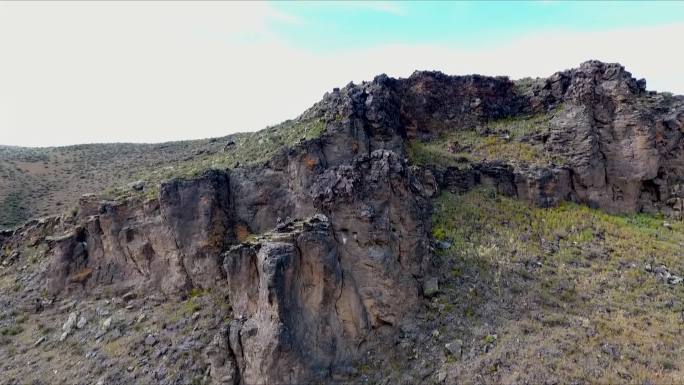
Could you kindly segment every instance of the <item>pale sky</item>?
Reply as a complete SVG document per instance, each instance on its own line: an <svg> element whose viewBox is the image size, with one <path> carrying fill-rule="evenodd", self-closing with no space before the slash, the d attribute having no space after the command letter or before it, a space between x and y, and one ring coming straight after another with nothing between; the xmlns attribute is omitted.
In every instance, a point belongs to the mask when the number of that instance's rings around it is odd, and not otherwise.
<svg viewBox="0 0 684 385"><path fill-rule="evenodd" d="M239 131L253 131L297 116L334 87L370 79L380 73L404 78L417 69L438 70L451 74L507 75L513 78L548 75L590 59L621 63L638 78L646 77L649 89L684 94L684 57L680 41L684 33L684 3L490 2L474 3L342 2L337 4L202 2L30 2L0 2L0 145L49 146L96 142L152 142L220 136Z"/></svg>

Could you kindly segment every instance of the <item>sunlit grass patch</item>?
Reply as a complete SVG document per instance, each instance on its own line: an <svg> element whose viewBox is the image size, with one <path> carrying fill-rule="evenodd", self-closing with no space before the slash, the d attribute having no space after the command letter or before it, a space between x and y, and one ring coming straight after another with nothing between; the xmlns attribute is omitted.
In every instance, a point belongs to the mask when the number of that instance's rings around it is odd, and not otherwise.
<svg viewBox="0 0 684 385"><path fill-rule="evenodd" d="M454 304L456 312L466 312L470 322L499 323L495 333L504 338L497 343L489 360L499 359L512 365L553 373L564 382L579 380L586 383L633 383L648 380L654 383L671 383L682 379L684 335L680 329L684 321L684 284L671 285L645 270L645 264L665 265L672 274L684 275L684 229L682 222L672 220L666 228L662 216L649 214L613 215L578 204L565 203L553 208L541 208L480 188L462 195L444 193L435 200L432 235L453 245L439 252L440 258L451 264L444 277L454 284L476 285L475 290L446 286L445 293L454 295L438 301ZM511 303L510 312L497 318L485 310L499 301L502 308ZM515 352L515 363L510 361L511 347L505 341L526 341Z"/></svg>
<svg viewBox="0 0 684 385"><path fill-rule="evenodd" d="M441 127L435 139L428 141L414 140L409 143L409 156L415 164L424 165L435 165L457 167L467 167L470 161L504 161L529 165L547 165L551 163L564 164L564 159L557 154L547 151L544 147L543 138L548 135L551 128L551 118L564 109L562 105L556 109L547 113L506 118L490 122L473 129L469 129L461 127Z"/></svg>
<svg viewBox="0 0 684 385"><path fill-rule="evenodd" d="M147 186L143 192L137 192L124 185L117 185L106 191L105 195L113 199L121 199L131 196L140 196L147 199L157 197L160 182L175 179L183 179L196 177L211 169L223 170L240 166L247 166L265 162L278 152L287 147L292 146L302 140L312 139L320 136L325 131L325 122L320 119L303 120L292 120L252 133L241 133L233 135L232 139L235 144L225 151L201 154L195 156L166 163L163 167L152 168L141 172L129 180L141 180Z"/></svg>

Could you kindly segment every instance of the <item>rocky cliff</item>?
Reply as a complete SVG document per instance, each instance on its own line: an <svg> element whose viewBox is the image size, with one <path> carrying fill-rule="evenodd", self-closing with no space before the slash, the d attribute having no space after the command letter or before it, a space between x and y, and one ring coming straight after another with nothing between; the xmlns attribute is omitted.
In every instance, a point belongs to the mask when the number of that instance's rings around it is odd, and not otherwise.
<svg viewBox="0 0 684 385"><path fill-rule="evenodd" d="M7 276L22 284L18 292L5 292L3 301L36 314L60 314L81 303L94 305L104 298L138 299L129 306L144 308L153 302L180 304L199 293L214 293L220 301L203 309L208 321L192 331L200 334L202 358L193 356L188 367L171 369L174 364L149 361L122 374L114 370L117 362L84 372L83 377L63 379L70 383L189 383L191 377L218 384L274 384L337 383L353 381L369 352L391 350L396 338L424 321L423 308L438 289L439 263L435 261L435 248L450 247L433 238L433 202L442 192L463 193L481 186L547 208L568 200L614 213L658 212L677 219L682 213L684 166L684 98L646 91L644 80L636 80L620 65L589 61L575 69L559 72L548 78L513 82L506 77L450 76L435 72L417 72L403 80L380 75L372 81L333 90L298 119L302 121L320 120L326 124L322 135L285 148L263 164L210 170L194 178L173 179L162 184L153 199L134 194L126 199L107 200L91 195L82 197L76 214L33 221L16 230L0 233ZM23 369L8 363L9 383L20 383ZM101 331L93 332L93 339L111 339L111 325L101 325ZM75 326L65 324L60 336L67 339ZM1 355L9 362L18 355L8 351ZM158 350L153 354L162 359L170 353ZM155 347L157 343L146 338L143 344Z"/></svg>

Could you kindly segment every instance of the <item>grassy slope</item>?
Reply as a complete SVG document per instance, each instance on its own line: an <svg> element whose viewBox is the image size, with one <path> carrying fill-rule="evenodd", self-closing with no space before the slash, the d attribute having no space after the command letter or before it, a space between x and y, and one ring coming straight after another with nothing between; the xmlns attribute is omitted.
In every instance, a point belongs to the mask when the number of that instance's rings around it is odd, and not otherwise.
<svg viewBox="0 0 684 385"><path fill-rule="evenodd" d="M684 274L684 224L675 221L667 229L662 218L648 215L614 216L579 205L566 204L550 209L533 208L524 203L481 189L460 196L445 193L437 199L433 234L437 239L450 240L454 245L441 253L443 292L435 301L435 311L431 316L438 319L449 314L467 318L466 326L453 331L448 323L442 326L444 335L454 335L466 341L467 348L478 352L463 359L446 359L446 365L464 383L480 382L479 376L489 383L513 383L555 380L561 383L641 383L646 380L666 384L684 382L684 337L682 333L684 285L666 283L644 267L666 265L671 274Z"/></svg>
<svg viewBox="0 0 684 385"><path fill-rule="evenodd" d="M114 199L133 193L125 184L139 180L146 181L146 193L150 196L156 194L159 182L170 178L191 176L210 168L233 168L238 162L242 165L264 161L284 146L291 146L302 138L310 138L320 135L324 127L323 122L313 119L306 121L290 121L253 133L244 133L231 135L237 145L228 151L222 151L229 137L155 144L93 144L64 147L42 148L0 147L0 228L16 226L31 218L59 213L71 208L83 193L105 193Z"/></svg>
<svg viewBox="0 0 684 385"><path fill-rule="evenodd" d="M542 141L534 137L540 135L548 135L551 128L551 121L556 114L562 111L562 106L555 110L542 114L503 119L491 122L475 129L462 129L458 127L445 127L436 139L424 142L417 140L412 141L409 146L409 153L413 162L420 165L433 164L439 164L445 166L463 167L472 161L493 160L504 160L512 163L528 165L547 165L551 163L563 164L562 158L545 150Z"/></svg>
<svg viewBox="0 0 684 385"><path fill-rule="evenodd" d="M684 321L684 284L670 284L645 268L664 265L671 274L684 275L684 223L674 220L665 227L665 218L643 214L615 216L582 206L568 203L545 210L481 188L460 196L445 193L435 200L433 238L451 243L451 247L440 252L442 293L434 299L428 315L439 332L439 344L456 339L464 342L463 357L446 354L442 361L442 370L460 383L643 383L647 381L665 384L684 383L684 336L681 325ZM556 110L545 114L495 121L473 130L447 128L432 141L412 141L408 154L416 164L467 167L472 161L501 160L520 166L563 164L563 159L545 151L540 135L548 134Z"/></svg>

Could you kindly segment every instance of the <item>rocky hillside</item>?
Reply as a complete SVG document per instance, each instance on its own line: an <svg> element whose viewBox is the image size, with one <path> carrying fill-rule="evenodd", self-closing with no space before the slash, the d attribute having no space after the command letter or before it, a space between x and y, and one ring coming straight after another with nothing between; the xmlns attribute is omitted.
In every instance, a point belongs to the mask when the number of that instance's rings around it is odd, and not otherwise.
<svg viewBox="0 0 684 385"><path fill-rule="evenodd" d="M234 384L597 383L676 383L684 381L681 324L684 320L682 233L684 97L651 92L620 65L591 61L546 78L512 81L505 77L449 76L435 72L417 72L405 80L378 76L373 81L334 90L297 119L256 134L201 143L211 148L197 160L178 157L172 168L141 173L130 183L114 183L109 193L73 197L79 204L62 215L43 218L0 233L0 367L6 384Z"/></svg>
<svg viewBox="0 0 684 385"><path fill-rule="evenodd" d="M82 195L95 193L103 197L111 198L125 196L130 189L145 190L150 197L156 194L159 182L175 177L190 177L210 168L224 168L266 160L281 148L295 144L300 140L319 136L323 128L322 121L296 122L289 121L254 133L241 133L220 138L152 144L117 143L113 144L90 144L64 147L42 148L31 148L0 146L0 228L14 228L30 219L62 213L68 213L77 209L79 199Z"/></svg>

